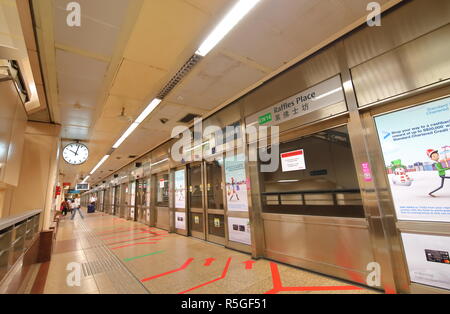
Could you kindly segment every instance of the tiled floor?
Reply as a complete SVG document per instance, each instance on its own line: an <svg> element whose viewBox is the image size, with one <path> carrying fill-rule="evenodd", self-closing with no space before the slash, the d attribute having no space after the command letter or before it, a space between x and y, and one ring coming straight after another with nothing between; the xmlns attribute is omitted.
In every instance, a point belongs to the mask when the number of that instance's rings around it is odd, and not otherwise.
<svg viewBox="0 0 450 314"><path fill-rule="evenodd" d="M60 294L71 293L95 294L114 293L138 293L171 294L189 293L202 294L252 294L275 293L359 293L370 294L379 292L292 267L261 259L248 266L246 262L251 260L249 255L238 252L207 242L174 234L169 234L165 231L99 213L87 215L83 221L79 216L73 221L66 218L61 221L56 243L51 261L45 286L44 293ZM66 279L76 279L75 272L66 268L71 262L81 266L80 286L67 283Z"/></svg>

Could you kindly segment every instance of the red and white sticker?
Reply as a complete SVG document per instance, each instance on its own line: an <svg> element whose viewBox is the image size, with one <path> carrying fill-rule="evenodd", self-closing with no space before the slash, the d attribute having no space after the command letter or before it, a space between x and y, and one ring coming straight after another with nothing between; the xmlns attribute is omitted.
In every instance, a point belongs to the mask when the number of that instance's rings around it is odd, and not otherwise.
<svg viewBox="0 0 450 314"><path fill-rule="evenodd" d="M299 150L283 153L281 155L282 171L285 172L303 170L307 169L306 168L304 153L304 149L300 149L302 150Z"/></svg>

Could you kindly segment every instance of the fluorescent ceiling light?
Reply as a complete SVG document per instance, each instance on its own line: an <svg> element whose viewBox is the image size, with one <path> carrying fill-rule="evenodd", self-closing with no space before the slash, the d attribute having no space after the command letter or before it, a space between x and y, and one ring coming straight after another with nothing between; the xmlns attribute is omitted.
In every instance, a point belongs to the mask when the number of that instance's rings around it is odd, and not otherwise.
<svg viewBox="0 0 450 314"><path fill-rule="evenodd" d="M154 166L167 161L170 159L166 158L158 162L151 164L151 166Z"/></svg>
<svg viewBox="0 0 450 314"><path fill-rule="evenodd" d="M316 101L329 96L338 92L342 91L342 88L340 87L338 88L323 94L315 98L315 102Z"/></svg>
<svg viewBox="0 0 450 314"><path fill-rule="evenodd" d="M121 137L113 146L114 149L117 149L125 140L139 125L139 123L134 122L125 132Z"/></svg>
<svg viewBox="0 0 450 314"><path fill-rule="evenodd" d="M87 176L82 182L82 183L86 183L87 180L89 180L90 176Z"/></svg>
<svg viewBox="0 0 450 314"><path fill-rule="evenodd" d="M162 100L155 98L147 107L135 121L135 123L137 123L139 124L144 121L153 110L160 104Z"/></svg>
<svg viewBox="0 0 450 314"><path fill-rule="evenodd" d="M239 0L238 2L223 19L209 35L199 48L196 53L197 54L204 57L236 26L239 22L260 0Z"/></svg>
<svg viewBox="0 0 450 314"><path fill-rule="evenodd" d="M90 173L90 175L92 175L110 156L111 155L105 155L100 161L94 168Z"/></svg>
<svg viewBox="0 0 450 314"><path fill-rule="evenodd" d="M278 183L287 183L298 182L301 180L279 180Z"/></svg>

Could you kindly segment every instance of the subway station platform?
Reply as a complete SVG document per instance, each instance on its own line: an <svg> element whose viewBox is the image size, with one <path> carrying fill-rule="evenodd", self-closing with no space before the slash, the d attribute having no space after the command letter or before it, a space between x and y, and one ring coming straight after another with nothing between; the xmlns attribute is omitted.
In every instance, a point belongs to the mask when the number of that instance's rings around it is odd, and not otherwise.
<svg viewBox="0 0 450 314"><path fill-rule="evenodd" d="M101 213L86 215L84 220L77 215L73 222L68 215L61 222L51 261L42 265L34 272L39 273L38 284L42 287L35 293L54 294L141 294L283 294L287 293L300 294L330 293L367 294L381 293L363 286L358 286L329 277L263 259L253 261L249 255L197 239L168 233L166 231ZM82 267L81 286L68 286L66 280L70 272L65 269L69 263L80 263Z"/></svg>

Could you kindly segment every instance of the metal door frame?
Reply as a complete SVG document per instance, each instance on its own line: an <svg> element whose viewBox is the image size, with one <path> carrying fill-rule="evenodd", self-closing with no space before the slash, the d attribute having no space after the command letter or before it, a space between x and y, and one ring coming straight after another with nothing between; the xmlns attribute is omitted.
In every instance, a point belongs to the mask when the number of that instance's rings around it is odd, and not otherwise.
<svg viewBox="0 0 450 314"><path fill-rule="evenodd" d="M199 239L206 240L206 235L207 231L206 222L205 198L204 183L204 169L203 162L199 161L200 162L194 162L187 165L187 206L188 226L189 224L188 231L188 235ZM191 198L190 185L189 185L191 178L191 171L192 167L197 167L200 166L200 178L201 180L200 187L202 195L201 199L202 203L202 208L192 208L190 202L191 204ZM193 231L191 224L191 217L192 213L201 213L203 218L203 232Z"/></svg>
<svg viewBox="0 0 450 314"><path fill-rule="evenodd" d="M203 185L204 197L203 202L205 210L205 219L206 223L205 228L206 232L205 233L206 241L211 242L222 245L225 245L227 241L226 212L225 203L226 205L226 196L225 198L226 193L224 175L224 159L222 155L221 157L216 159L222 160L221 178L222 192L222 197L224 208L223 210L217 209L209 208L208 203L208 197L207 193L208 189L207 187L208 181L207 165L208 161L204 159L202 163L203 171ZM223 238L218 236L213 235L209 233L209 214L218 215L223 215L223 221L224 225L225 233Z"/></svg>
<svg viewBox="0 0 450 314"><path fill-rule="evenodd" d="M410 96L406 95L400 100L377 107L373 107L361 110L361 119L365 127L368 131L367 136L371 149L369 152L373 160L372 171L377 182L377 190L382 191L383 197L379 200L384 200L380 205L385 213L385 215L390 217L388 226L392 239L393 244L391 248L393 262L396 271L394 274L397 288L399 292L406 293L450 293L449 290L444 289L411 282L406 256L401 235L402 232L406 233L432 235L450 236L450 223L440 222L416 221L406 221L397 219L388 177L385 170L384 158L375 123L375 118L378 116L426 104L441 99L450 97L450 86L444 86L418 95L412 92Z"/></svg>
<svg viewBox="0 0 450 314"><path fill-rule="evenodd" d="M170 189L171 185L170 174L170 169L152 174L153 179L151 180L157 185L153 185L156 187L153 190L152 195L153 193L152 201L154 198L154 203L153 201L151 207L153 210L153 220L151 223L152 227L153 226L153 222L155 227L165 230L170 231L171 220L170 219L171 214L170 209ZM167 175L168 179L168 187L169 189L168 202L167 206L162 207L157 205L157 197L159 185L158 176L165 176L163 175ZM168 224L166 225L158 224L158 214L159 208L163 210L167 209L168 220Z"/></svg>

